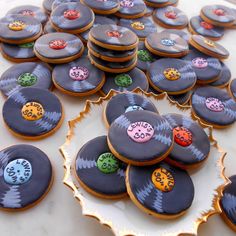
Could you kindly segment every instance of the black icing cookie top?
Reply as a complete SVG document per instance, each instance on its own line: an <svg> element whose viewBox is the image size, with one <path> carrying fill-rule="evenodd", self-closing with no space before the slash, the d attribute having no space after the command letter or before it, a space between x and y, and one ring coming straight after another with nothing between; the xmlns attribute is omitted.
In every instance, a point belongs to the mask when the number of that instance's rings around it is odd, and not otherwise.
<svg viewBox="0 0 236 236"><path fill-rule="evenodd" d="M57 32L56 29L53 28L51 22L49 21L45 24L44 29L44 34L52 33Z"/></svg>
<svg viewBox="0 0 236 236"><path fill-rule="evenodd" d="M43 0L43 1L42 5L47 14L50 14L52 10L52 4L53 4L55 0Z"/></svg>
<svg viewBox="0 0 236 236"><path fill-rule="evenodd" d="M126 73L116 74L106 74L106 81L104 85L101 90L103 94L108 94L112 89L118 91L122 92L127 91L132 91L138 87L145 91L147 91L149 86L147 78L144 72L137 68L135 68L130 71Z"/></svg>
<svg viewBox="0 0 236 236"><path fill-rule="evenodd" d="M166 29L161 32L168 33L176 34L178 35L182 38L187 42L188 42L190 38L190 34L189 34L182 30L176 29Z"/></svg>
<svg viewBox="0 0 236 236"><path fill-rule="evenodd" d="M73 94L74 95L82 95L94 93L101 88L105 81L105 73L94 66L90 63L89 58L83 57L81 58L69 63L55 66L53 70L53 80L55 85L63 90Z"/></svg>
<svg viewBox="0 0 236 236"><path fill-rule="evenodd" d="M166 119L156 113L148 111L142 110L124 113L116 119L111 125L108 132L108 143L110 148L114 155L123 161L129 164L136 165L148 165L153 164L159 162L165 158L169 153L172 149L173 143L173 136L171 127Z"/></svg>
<svg viewBox="0 0 236 236"><path fill-rule="evenodd" d="M126 93L119 94L117 95L112 97L110 101L107 103L104 114L105 114L105 119L107 124L110 125L117 118L121 115L128 112L133 111L141 110L145 110L153 112L158 113L158 112L155 106L149 99L137 94L128 92Z"/></svg>
<svg viewBox="0 0 236 236"><path fill-rule="evenodd" d="M195 85L197 78L197 77L191 65L187 62L183 60L177 59L167 58L163 58L152 63L148 70L148 77L151 84L157 91L162 92L166 92L169 94L181 94L186 92L190 90Z"/></svg>
<svg viewBox="0 0 236 236"><path fill-rule="evenodd" d="M191 89L190 91L187 92L183 94L175 95L169 95L169 98L173 101L177 102L181 105L186 105L189 101L191 97L192 93Z"/></svg>
<svg viewBox="0 0 236 236"><path fill-rule="evenodd" d="M54 27L59 30L62 30L66 32L76 33L80 33L85 31L91 27L93 23L95 17L93 11L88 7L80 3L71 3L69 4L65 3L60 5L57 8L52 11L51 16L51 22L53 26Z"/></svg>
<svg viewBox="0 0 236 236"><path fill-rule="evenodd" d="M30 5L21 5L23 6L18 6L14 8L7 12L7 15L18 15L29 16L33 17L37 20L43 24L47 21L47 15L43 12L41 8L36 6Z"/></svg>
<svg viewBox="0 0 236 236"><path fill-rule="evenodd" d="M235 79L231 80L231 81L229 85L229 89L230 93L235 100L236 100L236 79Z"/></svg>
<svg viewBox="0 0 236 236"><path fill-rule="evenodd" d="M95 13L100 14L112 14L119 10L119 0L82 0L83 3L92 9Z"/></svg>
<svg viewBox="0 0 236 236"><path fill-rule="evenodd" d="M208 87L204 87L196 89L192 97L192 108L194 113L200 118L204 121L212 125L217 128L224 127L228 126L234 123L236 118L236 102L232 99L228 93L221 89L209 86Z"/></svg>
<svg viewBox="0 0 236 236"><path fill-rule="evenodd" d="M190 176L186 171L179 169L167 164L163 162L152 166L142 167L129 166L127 172L127 187L128 193L131 197L135 204L146 212L157 217L166 219L170 218L174 218L183 214L191 205L193 201L194 197L194 186Z"/></svg>
<svg viewBox="0 0 236 236"><path fill-rule="evenodd" d="M33 139L40 138L44 137L54 132L61 123L62 122L63 114L62 106L58 98L52 93L48 91L43 89L33 88L24 88L19 91L11 95L5 102L2 110L3 118L6 124L11 131L15 134L21 137Z"/></svg>
<svg viewBox="0 0 236 236"><path fill-rule="evenodd" d="M33 146L29 145L15 145L0 151L0 208L8 210L20 210L25 209L32 206L38 202L45 196L49 189L52 183L53 174L51 164L46 154L39 149Z"/></svg>
<svg viewBox="0 0 236 236"><path fill-rule="evenodd" d="M171 152L168 157L170 160L175 162L177 166L183 166L187 168L200 163L204 161L208 157L210 150L210 142L208 137L204 130L198 123L194 121L190 118L182 115L176 114L168 114L164 116L171 125L174 138L174 146Z"/></svg>
<svg viewBox="0 0 236 236"><path fill-rule="evenodd" d="M72 3L81 3L81 1L79 0L54 0L53 4L52 5L52 10L55 10L59 5L67 3L68 5Z"/></svg>
<svg viewBox="0 0 236 236"><path fill-rule="evenodd" d="M15 92L17 92L21 89L25 87L29 87L45 89L51 89L52 86L51 71L47 65L42 63L32 62L26 62L28 63L23 63L14 65L12 66L3 73L0 78L0 89L2 93L6 96L9 96Z"/></svg>
<svg viewBox="0 0 236 236"><path fill-rule="evenodd" d="M188 18L186 14L184 12L177 8L172 6L166 6L168 7L161 8L157 8L153 14L153 17L155 21L161 25L170 27L179 28L183 28L187 26L188 22Z"/></svg>
<svg viewBox="0 0 236 236"><path fill-rule="evenodd" d="M191 50L189 54L183 58L183 60L188 61L192 67L195 72L197 76L198 83L211 83L212 81L216 81L220 74L222 70L222 67L220 61L216 58L214 58L200 52L200 51L194 49L192 50Z"/></svg>
<svg viewBox="0 0 236 236"><path fill-rule="evenodd" d="M138 39L144 40L149 34L157 32L157 30L156 26L151 18L143 17L142 18L134 19L121 19L119 23L119 25L130 29L131 30L140 38Z"/></svg>
<svg viewBox="0 0 236 236"><path fill-rule="evenodd" d="M145 0L145 3L149 6L151 6L157 8L165 7L165 6L169 5L169 0Z"/></svg>
<svg viewBox="0 0 236 236"><path fill-rule="evenodd" d="M126 195L127 191L126 192L125 177L126 165L119 160L113 155L109 149L107 142L107 136L100 136L89 141L81 148L77 155L75 164L76 174L78 178L80 183L90 192L97 196L108 198L117 198Z"/></svg>

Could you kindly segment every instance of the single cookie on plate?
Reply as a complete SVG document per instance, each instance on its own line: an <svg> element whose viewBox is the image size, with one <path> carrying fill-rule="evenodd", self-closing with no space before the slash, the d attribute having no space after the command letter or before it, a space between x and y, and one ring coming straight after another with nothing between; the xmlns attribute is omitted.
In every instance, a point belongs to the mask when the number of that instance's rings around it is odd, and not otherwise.
<svg viewBox="0 0 236 236"><path fill-rule="evenodd" d="M61 104L58 98L52 93L44 89L34 88L24 88L19 91L12 94L5 102L2 111L3 119L7 127L15 136L26 139L30 140L34 140L43 138L47 137L57 131L61 125L64 117L63 114L63 109Z"/></svg>
<svg viewBox="0 0 236 236"><path fill-rule="evenodd" d="M93 139L84 144L82 148L78 152L75 163L75 173L78 180L81 185L85 190L94 195L105 199L116 199L124 197L128 194L127 193L125 182L125 178L126 164L123 163L114 156L109 149L107 142L107 136L100 136Z"/></svg>
<svg viewBox="0 0 236 236"><path fill-rule="evenodd" d="M161 116L156 113L144 110L139 110L125 113L118 117L111 125L108 132L108 144L111 151L114 155L125 163L139 166L150 165L156 164L166 158L171 151L173 147L173 135L171 127L167 120Z"/></svg>
<svg viewBox="0 0 236 236"><path fill-rule="evenodd" d="M191 90L183 94L177 95L168 95L171 100L175 102L177 102L181 105L187 105L189 102L192 95L192 91Z"/></svg>
<svg viewBox="0 0 236 236"><path fill-rule="evenodd" d="M234 79L230 81L229 87L229 91L231 95L234 99L235 101L236 99L236 79Z"/></svg>
<svg viewBox="0 0 236 236"><path fill-rule="evenodd" d="M53 28L51 23L49 20L45 25L43 30L44 32L44 34L53 33L57 32L56 29Z"/></svg>
<svg viewBox="0 0 236 236"><path fill-rule="evenodd" d="M43 1L42 5L45 12L49 15L50 15L52 10L52 6L55 0L43 0Z"/></svg>
<svg viewBox="0 0 236 236"><path fill-rule="evenodd" d="M39 149L33 146L29 145L15 145L0 151L0 170L1 174L0 177L0 209L10 211L18 211L25 210L38 204L48 193L53 182L53 173L51 163L46 154Z"/></svg>
<svg viewBox="0 0 236 236"><path fill-rule="evenodd" d="M231 125L235 122L236 118L236 103L227 92L219 88L208 86L206 87L201 87L196 89L193 94L191 100L192 106L192 110L193 114L200 118L204 122L211 125L215 128L225 128Z"/></svg>

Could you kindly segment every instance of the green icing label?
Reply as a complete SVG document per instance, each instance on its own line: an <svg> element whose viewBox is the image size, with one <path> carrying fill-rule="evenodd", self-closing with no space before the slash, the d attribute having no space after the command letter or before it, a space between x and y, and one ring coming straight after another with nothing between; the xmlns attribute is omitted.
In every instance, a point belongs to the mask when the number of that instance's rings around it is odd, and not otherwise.
<svg viewBox="0 0 236 236"><path fill-rule="evenodd" d="M115 78L115 84L118 86L123 87L127 87L131 85L132 83L133 82L131 77L127 74L119 74L121 75L117 75Z"/></svg>
<svg viewBox="0 0 236 236"><path fill-rule="evenodd" d="M20 44L19 47L22 48L33 48L34 46L34 42L29 42L31 43Z"/></svg>
<svg viewBox="0 0 236 236"><path fill-rule="evenodd" d="M33 74L29 73L25 73L21 75L18 79L18 84L22 86L23 87L33 86L37 81L37 77Z"/></svg>
<svg viewBox="0 0 236 236"><path fill-rule="evenodd" d="M100 155L97 161L97 167L102 173L107 174L115 173L119 168L120 163L119 161L112 153L108 152Z"/></svg>
<svg viewBox="0 0 236 236"><path fill-rule="evenodd" d="M151 54L146 50L139 50L138 53L138 59L144 62L153 62L154 60Z"/></svg>

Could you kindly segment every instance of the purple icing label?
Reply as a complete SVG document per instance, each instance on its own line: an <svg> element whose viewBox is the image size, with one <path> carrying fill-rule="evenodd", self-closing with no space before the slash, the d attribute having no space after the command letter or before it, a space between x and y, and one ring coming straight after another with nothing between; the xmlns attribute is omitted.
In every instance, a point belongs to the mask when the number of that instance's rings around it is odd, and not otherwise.
<svg viewBox="0 0 236 236"><path fill-rule="evenodd" d="M199 57L195 58L192 60L192 62L193 66L200 69L206 68L208 65L208 63L206 59Z"/></svg>
<svg viewBox="0 0 236 236"><path fill-rule="evenodd" d="M212 97L210 97L206 99L205 103L207 108L212 111L215 112L220 112L224 110L224 105L219 99Z"/></svg>
<svg viewBox="0 0 236 236"><path fill-rule="evenodd" d="M133 0L123 0L120 2L120 6L121 6L125 8L131 8L135 5L134 4Z"/></svg>
<svg viewBox="0 0 236 236"><path fill-rule="evenodd" d="M79 66L75 66L77 67L72 67L69 72L69 76L74 80L78 81L82 81L87 79L89 75L89 72L87 68L85 67Z"/></svg>

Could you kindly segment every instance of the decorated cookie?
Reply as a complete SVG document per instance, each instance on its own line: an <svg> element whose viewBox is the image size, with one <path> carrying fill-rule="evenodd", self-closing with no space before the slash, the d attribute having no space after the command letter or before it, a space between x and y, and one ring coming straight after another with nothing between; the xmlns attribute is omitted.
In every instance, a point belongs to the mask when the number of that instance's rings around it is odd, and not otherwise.
<svg viewBox="0 0 236 236"><path fill-rule="evenodd" d="M78 58L82 55L84 48L83 44L80 39L76 36L71 34L65 33L50 33L40 37L35 43L35 45L34 50L37 57L41 60L45 62L57 64L70 62Z"/></svg>
<svg viewBox="0 0 236 236"><path fill-rule="evenodd" d="M75 165L75 169L77 178L82 186L86 190L90 193L98 197L109 199L121 198L127 195L126 187L125 182L125 177L126 165L119 160L113 155L109 149L107 142L107 136L100 136L89 141L81 148L77 155Z"/></svg>
<svg viewBox="0 0 236 236"><path fill-rule="evenodd" d="M132 31L138 36L140 40L145 40L145 39L149 34L157 32L157 30L156 26L151 18L143 17L142 18L134 19L121 19L119 23L121 26L128 28Z"/></svg>
<svg viewBox="0 0 236 236"><path fill-rule="evenodd" d="M43 1L42 5L45 12L49 15L51 14L52 9L52 5L55 0L43 0Z"/></svg>
<svg viewBox="0 0 236 236"><path fill-rule="evenodd" d="M81 1L79 0L54 0L54 1L52 5L52 10L55 10L59 5L64 4L65 4L65 3L69 5L69 4L74 3L81 3Z"/></svg>
<svg viewBox="0 0 236 236"><path fill-rule="evenodd" d="M187 54L189 51L188 43L181 37L179 35L167 32L162 32L160 33L153 33L148 36L145 41L145 45L149 51L150 51L154 54L161 56L170 57L181 57Z"/></svg>
<svg viewBox="0 0 236 236"><path fill-rule="evenodd" d="M200 84L208 84L218 80L222 70L222 67L220 61L216 58L211 57L198 51L199 50L192 49L188 55L183 58L183 60L188 61L197 75L197 82Z"/></svg>
<svg viewBox="0 0 236 236"><path fill-rule="evenodd" d="M183 94L175 95L168 95L171 100L179 103L180 105L184 105L188 104L188 103L190 100L192 93L191 89L190 91L187 92Z"/></svg>
<svg viewBox="0 0 236 236"><path fill-rule="evenodd" d="M147 72L148 77L150 83L153 88L160 92L166 92L173 95L181 94L185 93L193 88L196 82L197 78L197 77L191 65L187 62L183 60L170 58L164 58L162 59L155 61L157 62L152 63Z"/></svg>
<svg viewBox="0 0 236 236"><path fill-rule="evenodd" d="M92 27L95 17L93 11L88 7L80 3L71 3L69 4L65 3L60 5L52 11L51 16L51 23L54 28L58 31L61 31L69 33L78 34L84 32L90 28Z"/></svg>
<svg viewBox="0 0 236 236"><path fill-rule="evenodd" d="M139 110L135 111L129 112L123 114L113 121L109 129L108 134L108 144L113 154L118 158L126 163L141 166L154 164L159 162L165 158L171 151L173 146L173 136L172 132L171 127L166 119L156 113L144 110Z"/></svg>
<svg viewBox="0 0 236 236"><path fill-rule="evenodd" d="M138 43L138 38L135 33L128 29L127 28L115 25L99 25L96 27L92 28L90 32L89 39L95 44L104 48L121 51L135 49Z"/></svg>
<svg viewBox="0 0 236 236"><path fill-rule="evenodd" d="M144 16L146 16L147 17L152 15L154 10L156 9L150 6L146 6L146 11Z"/></svg>
<svg viewBox="0 0 236 236"><path fill-rule="evenodd" d="M210 56L215 57L221 59L226 59L229 57L229 53L227 49L225 49L222 45L204 37L199 35L193 35L189 41L191 45L200 51Z"/></svg>
<svg viewBox="0 0 236 236"><path fill-rule="evenodd" d="M137 68L135 68L130 71L126 73L116 74L106 74L106 81L100 92L101 92L101 94L105 96L106 95L113 89L113 90L122 92L127 91L132 91L139 87L140 88L145 91L147 91L149 86L147 78L144 72Z"/></svg>
<svg viewBox="0 0 236 236"><path fill-rule="evenodd" d="M105 81L105 73L97 68L91 64L88 58L83 57L67 64L59 65L55 66L53 70L53 81L56 87L63 92L69 94L69 95L80 96L90 95L95 93L100 90L103 85Z"/></svg>
<svg viewBox="0 0 236 236"><path fill-rule="evenodd" d="M113 96L106 106L104 114L105 121L108 126L117 118L121 115L127 112L135 111L140 110L145 110L153 112L158 113L158 112L154 104L148 99L143 96L134 93L126 92L128 93L124 93Z"/></svg>
<svg viewBox="0 0 236 236"><path fill-rule="evenodd" d="M156 8L161 8L169 5L169 0L144 0L147 6L150 6Z"/></svg>
<svg viewBox="0 0 236 236"><path fill-rule="evenodd" d="M52 93L46 90L37 88L24 88L19 91L13 94L8 98L4 104L2 112L4 121L6 125L13 134L19 137L27 139L38 139L46 137L50 135L56 131L60 126L62 122L63 118L63 111L62 106L58 98Z"/></svg>
<svg viewBox="0 0 236 236"><path fill-rule="evenodd" d="M229 85L229 91L231 95L234 99L235 101L236 99L236 79L235 79L231 80L231 81Z"/></svg>
<svg viewBox="0 0 236 236"><path fill-rule="evenodd" d="M198 34L211 39L212 40L219 40L224 34L224 28L215 26L212 24L205 21L199 16L195 16L190 19L189 26L189 30L194 34Z"/></svg>
<svg viewBox="0 0 236 236"><path fill-rule="evenodd" d="M228 93L220 89L209 86L196 89L193 94L191 102L192 102L192 112L206 123L212 125L216 128L224 128L234 123L236 118L236 102L232 99Z"/></svg>
<svg viewBox="0 0 236 236"><path fill-rule="evenodd" d="M17 15L9 15L5 17L0 19L0 41L7 43L14 44L22 44L34 41L35 40L41 35L42 31L42 26L40 22L34 18L30 17L31 16Z"/></svg>
<svg viewBox="0 0 236 236"><path fill-rule="evenodd" d="M130 197L137 207L149 214L162 219L171 219L176 218L182 215L189 209L192 204L194 196L194 186L190 176L186 171L179 169L167 164L163 162L152 166L142 167L129 166L127 170L127 190Z"/></svg>
<svg viewBox="0 0 236 236"><path fill-rule="evenodd" d="M51 22L49 21L45 24L44 29L44 34L52 33L57 32L55 28L53 28Z"/></svg>
<svg viewBox="0 0 236 236"><path fill-rule="evenodd" d="M190 39L190 34L186 33L185 31L177 29L166 29L161 32L167 33L176 34L182 38L188 43L188 42Z"/></svg>
<svg viewBox="0 0 236 236"><path fill-rule="evenodd" d="M177 8L172 6L168 6L163 8L158 8L154 11L153 16L154 21L155 21L160 25L166 28L168 28L181 29L186 27L188 23L188 18L186 14L184 12Z"/></svg>
<svg viewBox="0 0 236 236"><path fill-rule="evenodd" d="M0 209L5 210L9 210L13 211L20 210L25 210L36 205L38 203L44 198L50 189L52 184L53 176L51 163L46 154L39 149L33 146L29 145L15 145L0 151Z"/></svg>

